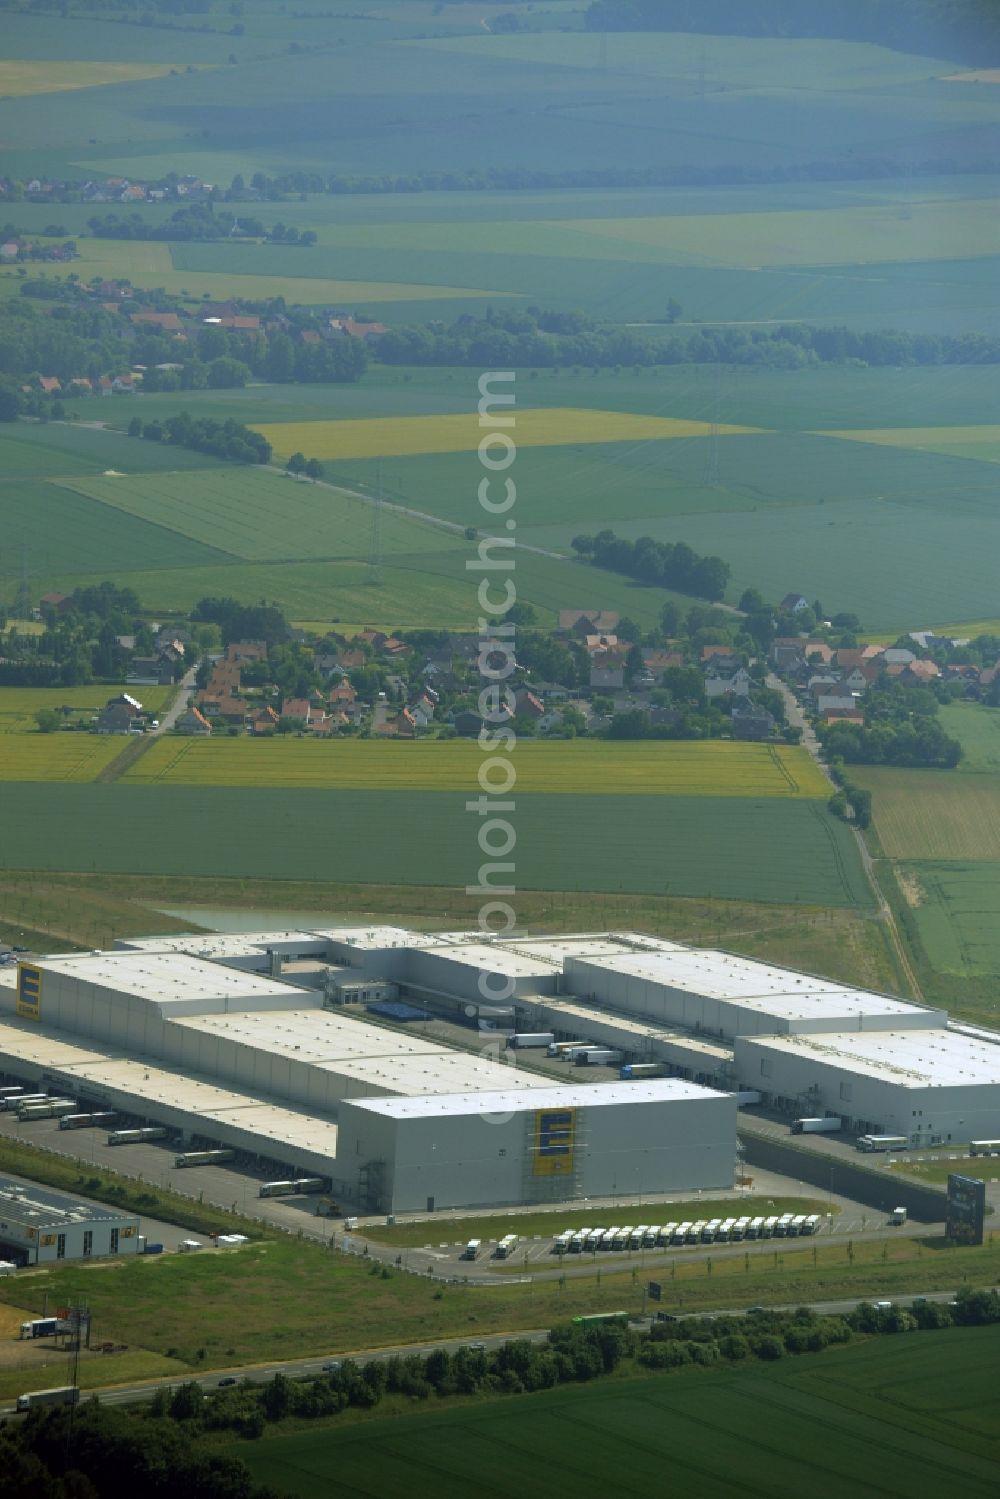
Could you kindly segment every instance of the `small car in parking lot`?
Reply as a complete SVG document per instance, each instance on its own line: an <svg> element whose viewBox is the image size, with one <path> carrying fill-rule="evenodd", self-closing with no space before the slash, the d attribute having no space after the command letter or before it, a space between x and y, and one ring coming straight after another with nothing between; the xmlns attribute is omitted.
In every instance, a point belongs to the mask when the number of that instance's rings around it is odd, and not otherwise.
<svg viewBox="0 0 1000 1499"><path fill-rule="evenodd" d="M236 1376L228 1376L221 1378L218 1382L218 1387L221 1388L231 1386L235 1386L238 1382Z"/></svg>
<svg viewBox="0 0 1000 1499"><path fill-rule="evenodd" d="M322 1372L327 1373L333 1373L338 1372L341 1368L341 1361L337 1360L332 1360L322 1364Z"/></svg>

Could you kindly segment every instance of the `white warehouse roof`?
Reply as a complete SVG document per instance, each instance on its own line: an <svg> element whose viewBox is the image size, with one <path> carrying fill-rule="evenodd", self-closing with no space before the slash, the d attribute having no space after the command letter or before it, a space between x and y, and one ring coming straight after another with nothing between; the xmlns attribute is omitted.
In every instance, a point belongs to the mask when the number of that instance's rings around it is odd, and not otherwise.
<svg viewBox="0 0 1000 1499"><path fill-rule="evenodd" d="M528 1093L506 1089L502 1091L444 1094L421 1097L352 1100L352 1106L397 1119L430 1118L471 1114L502 1114L552 1108L591 1108L632 1104L685 1102L693 1099L720 1100L728 1096L715 1090L677 1079L664 1079L620 1084L569 1086L541 1086Z"/></svg>
<svg viewBox="0 0 1000 1499"><path fill-rule="evenodd" d="M830 1015L831 1011L842 1013L847 1020L855 1015L913 1015L916 1006L895 998L838 984L804 973L773 966L721 952L678 947L674 950L627 954L594 960L568 958L566 968L567 984L584 988L590 975L614 974L646 981L677 992L726 1002L765 1014L799 1018Z"/></svg>
<svg viewBox="0 0 1000 1499"><path fill-rule="evenodd" d="M195 1129L207 1121L247 1134L246 1146L283 1159L291 1151L332 1158L336 1154L337 1126L332 1120L283 1106L183 1070L127 1058L119 1052L69 1043L64 1032L50 1032L31 1021L0 1022L0 1054L14 1071L19 1061L49 1076L57 1075L60 1088L76 1089L96 1099L106 1099L111 1108L126 1108L138 1114L145 1107L150 1117Z"/></svg>
<svg viewBox="0 0 1000 1499"><path fill-rule="evenodd" d="M43 958L38 965L44 973L56 974L117 993L162 1004L212 999L275 999L286 1003L298 992L302 1006L319 1002L316 995L280 982L177 951L163 952L124 952L118 951Z"/></svg>
<svg viewBox="0 0 1000 1499"><path fill-rule="evenodd" d="M837 1069L903 1087L918 1088L1000 1084L1000 1034L995 1041L979 1040L944 1029L826 1033L820 1036L758 1037L737 1039L737 1060L743 1047L811 1060Z"/></svg>

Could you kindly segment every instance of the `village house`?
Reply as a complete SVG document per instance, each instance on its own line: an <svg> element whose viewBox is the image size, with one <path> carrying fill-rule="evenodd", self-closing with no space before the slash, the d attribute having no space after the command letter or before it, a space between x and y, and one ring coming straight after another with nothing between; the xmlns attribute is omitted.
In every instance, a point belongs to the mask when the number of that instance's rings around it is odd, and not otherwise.
<svg viewBox="0 0 1000 1499"><path fill-rule="evenodd" d="M782 612L800 612L810 607L808 599L800 593L791 592L785 595L778 606Z"/></svg>
<svg viewBox="0 0 1000 1499"><path fill-rule="evenodd" d="M134 721L138 718L140 710L130 701L116 700L109 703L100 711L92 731L99 735L108 735L127 734L131 731Z"/></svg>
<svg viewBox="0 0 1000 1499"><path fill-rule="evenodd" d="M183 330L179 315L175 312L167 312L147 311L137 312L133 311L129 315L129 320L133 326L148 326L155 327L166 333L182 334Z"/></svg>
<svg viewBox="0 0 1000 1499"><path fill-rule="evenodd" d="M260 662L265 662L268 658L266 643L261 641L243 641L228 644L225 653L225 662L238 665Z"/></svg>
<svg viewBox="0 0 1000 1499"><path fill-rule="evenodd" d="M570 634L582 639L589 634L609 634L615 631L620 621L620 615L614 611L569 609L559 611L558 620L558 632L565 634Z"/></svg>
<svg viewBox="0 0 1000 1499"><path fill-rule="evenodd" d="M815 692L815 700L817 711L822 715L832 710L843 710L850 711L858 709L858 701L856 695L843 683L827 684Z"/></svg>
<svg viewBox="0 0 1000 1499"><path fill-rule="evenodd" d="M258 736L274 733L277 728L279 720L278 715L270 704L266 704L251 713L248 724L251 734Z"/></svg>
<svg viewBox="0 0 1000 1499"><path fill-rule="evenodd" d="M211 736L212 727L209 721L199 710L196 706L190 705L185 711L180 714L175 723L175 729L178 734L203 737Z"/></svg>
<svg viewBox="0 0 1000 1499"><path fill-rule="evenodd" d="M532 690L524 688L515 693L515 710L517 715L536 720L541 720L545 714L545 708L541 700Z"/></svg>
<svg viewBox="0 0 1000 1499"><path fill-rule="evenodd" d="M163 656L140 657L135 655L129 665L126 678L127 684L140 685L170 685L174 679L174 671L173 664Z"/></svg>
<svg viewBox="0 0 1000 1499"><path fill-rule="evenodd" d="M751 690L751 677L746 668L741 665L728 674L713 672L706 679L705 686L708 699L713 700L730 694L743 697L748 696Z"/></svg>
<svg viewBox="0 0 1000 1499"><path fill-rule="evenodd" d="M592 662L590 672L590 686L592 690L601 692L609 690L620 690L624 685L624 664L607 658L603 660L596 660Z"/></svg>
<svg viewBox="0 0 1000 1499"><path fill-rule="evenodd" d="M775 726L775 719L768 710L747 699L733 706L731 713L734 738L758 742L768 740L773 737Z"/></svg>

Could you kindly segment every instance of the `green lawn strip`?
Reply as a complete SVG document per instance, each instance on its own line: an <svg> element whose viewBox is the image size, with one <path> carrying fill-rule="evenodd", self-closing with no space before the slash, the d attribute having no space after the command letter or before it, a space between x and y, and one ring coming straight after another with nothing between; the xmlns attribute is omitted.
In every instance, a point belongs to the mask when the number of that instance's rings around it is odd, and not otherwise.
<svg viewBox="0 0 1000 1499"><path fill-rule="evenodd" d="M131 1384L158 1378L176 1378L192 1371L192 1366L179 1359L141 1349L129 1350L104 1355L98 1352L82 1353L79 1369L79 1382L81 1390L97 1390L121 1384ZM17 1367L0 1366L0 1399L10 1399L25 1391L57 1387L71 1380L68 1363L53 1357L54 1349L25 1344L25 1357Z"/></svg>
<svg viewBox="0 0 1000 1499"><path fill-rule="evenodd" d="M826 1213L829 1205L823 1201L794 1197L761 1200L742 1197L722 1197L653 1204L622 1202L613 1207L486 1215L479 1217L434 1217L365 1229L365 1235L374 1242L394 1247L414 1247L479 1239L487 1241L515 1231L522 1239L534 1236L550 1237L564 1230L598 1225L681 1222L687 1220L765 1215ZM566 1264L580 1263L574 1255Z"/></svg>
<svg viewBox="0 0 1000 1499"><path fill-rule="evenodd" d="M952 1173L980 1179L990 1183L1000 1182L1000 1159L987 1157L973 1157L964 1155L957 1159L950 1159L943 1157L939 1160L911 1160L895 1162L891 1168L898 1176L911 1177L927 1183L944 1185ZM987 1214L993 1211L987 1203Z"/></svg>

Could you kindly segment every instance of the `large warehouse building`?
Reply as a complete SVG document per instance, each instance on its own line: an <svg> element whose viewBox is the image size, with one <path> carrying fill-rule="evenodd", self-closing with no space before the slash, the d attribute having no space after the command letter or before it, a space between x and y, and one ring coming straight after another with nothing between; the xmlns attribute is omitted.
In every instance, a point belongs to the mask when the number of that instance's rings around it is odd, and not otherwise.
<svg viewBox="0 0 1000 1499"><path fill-rule="evenodd" d="M165 1124L176 1142L232 1148L258 1169L323 1176L354 1203L387 1211L541 1201L618 1192L651 1192L730 1185L735 1156L735 1091L755 1090L788 1113L836 1113L849 1128L904 1134L915 1143L1000 1136L1000 1037L959 1032L943 1011L752 960L626 932L491 940L465 932L425 934L384 926L128 940L112 951L45 958L0 972L0 1072L116 1113L124 1124ZM632 1082L583 1082L594 1071L553 1060L544 1069L503 1048L503 1031L550 1033L557 1041L604 1046L624 1065L647 1064ZM572 1119L569 1169L540 1164L538 1145L553 1110Z"/></svg>
<svg viewBox="0 0 1000 1499"><path fill-rule="evenodd" d="M1000 1044L943 1028L742 1039L736 1042L736 1070L747 1085L763 1089L775 1102L787 1102L798 1112L818 1115L836 1114L857 1132L905 1136L912 1147L998 1137L1000 1122Z"/></svg>
<svg viewBox="0 0 1000 1499"><path fill-rule="evenodd" d="M423 1211L511 1202L650 1195L689 1189L732 1187L736 1108L735 1097L685 1082L667 1080L602 1086L559 1086L536 1090L368 1100L346 1104L341 1113L342 1171L357 1162L357 1200L377 1194L377 1208L389 1212Z"/></svg>

